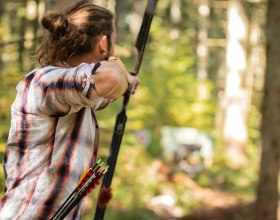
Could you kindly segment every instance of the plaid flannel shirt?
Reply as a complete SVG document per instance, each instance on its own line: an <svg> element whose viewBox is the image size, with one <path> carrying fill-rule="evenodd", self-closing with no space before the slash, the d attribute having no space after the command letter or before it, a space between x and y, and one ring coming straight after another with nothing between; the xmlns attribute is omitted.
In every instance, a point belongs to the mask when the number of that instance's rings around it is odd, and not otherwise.
<svg viewBox="0 0 280 220"><path fill-rule="evenodd" d="M25 220L40 219L49 219L75 188L82 173L95 163L98 145L98 126L95 118L94 111L107 105L111 100L100 97L96 93L92 76L92 70L95 64L82 64L74 68L60 68L52 66L47 66L30 72L17 86L17 96L11 108L11 126L6 148L3 164L6 177L6 190L0 205L0 220L17 219ZM67 219L79 219L83 205L83 201L68 214Z"/></svg>

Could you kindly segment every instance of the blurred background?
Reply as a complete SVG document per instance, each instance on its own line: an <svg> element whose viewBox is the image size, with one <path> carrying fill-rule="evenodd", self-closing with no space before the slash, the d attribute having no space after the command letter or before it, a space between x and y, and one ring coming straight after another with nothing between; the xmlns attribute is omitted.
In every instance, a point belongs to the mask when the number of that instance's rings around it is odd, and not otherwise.
<svg viewBox="0 0 280 220"><path fill-rule="evenodd" d="M266 31L270 31L266 22L267 0L159 0L157 6L139 75L141 82L131 99L127 111L128 119L118 159L113 185L113 198L107 210L105 219L115 220L190 219L241 220L254 219L256 208L261 149L261 107L266 70ZM15 85L27 73L38 65L34 55L43 33L40 21L46 10L56 10L75 2L74 0L0 0L0 158L2 162L10 124L10 107L16 94ZM116 13L117 45L115 51L117 56L121 58L129 70L133 70L136 52L134 45L141 23L147 1L139 0L97 0L89 1L105 7ZM120 99L104 110L97 113L101 134L99 157L106 160L112 136L116 115L121 110L122 100ZM96 201L99 189L95 189L88 197L83 219L93 219ZM4 174L1 164L0 171L0 198L4 193ZM279 18L274 23L279 23Z"/></svg>

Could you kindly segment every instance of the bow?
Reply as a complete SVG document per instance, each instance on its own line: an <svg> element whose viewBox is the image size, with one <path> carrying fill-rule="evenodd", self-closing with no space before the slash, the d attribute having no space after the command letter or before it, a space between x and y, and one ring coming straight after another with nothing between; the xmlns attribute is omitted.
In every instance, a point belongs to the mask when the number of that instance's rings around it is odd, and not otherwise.
<svg viewBox="0 0 280 220"><path fill-rule="evenodd" d="M94 218L94 220L102 220L104 217L106 206L111 197L111 188L110 188L114 173L118 155L123 135L127 119L126 110L131 94L134 92L135 88L132 88L126 92L123 99L123 103L121 111L118 114L116 120L112 139L110 147L109 154L107 161L107 163L110 167L105 177L104 176L99 196L98 201ZM137 50L137 58L134 70L129 73L136 76L139 72L141 65L147 40L155 9L157 0L148 0L148 2L145 11L140 29L135 46Z"/></svg>

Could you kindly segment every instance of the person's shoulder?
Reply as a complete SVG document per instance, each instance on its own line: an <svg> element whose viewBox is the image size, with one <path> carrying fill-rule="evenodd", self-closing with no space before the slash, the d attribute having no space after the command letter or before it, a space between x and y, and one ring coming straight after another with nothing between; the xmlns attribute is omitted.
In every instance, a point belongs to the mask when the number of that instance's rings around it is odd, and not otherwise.
<svg viewBox="0 0 280 220"><path fill-rule="evenodd" d="M42 66L36 69L38 70L36 71L43 72L58 71L60 71L67 68L61 67L50 65L45 65L47 66Z"/></svg>
<svg viewBox="0 0 280 220"><path fill-rule="evenodd" d="M50 75L54 74L57 75L61 74L65 74L65 72L70 68L60 67L51 65L48 65L40 67L36 69L35 70L36 74L44 76L42 75Z"/></svg>
<svg viewBox="0 0 280 220"><path fill-rule="evenodd" d="M89 63L91 64L86 63L82 63L80 64L76 67L75 67L77 70L77 72L89 73L91 74L95 68L96 63Z"/></svg>

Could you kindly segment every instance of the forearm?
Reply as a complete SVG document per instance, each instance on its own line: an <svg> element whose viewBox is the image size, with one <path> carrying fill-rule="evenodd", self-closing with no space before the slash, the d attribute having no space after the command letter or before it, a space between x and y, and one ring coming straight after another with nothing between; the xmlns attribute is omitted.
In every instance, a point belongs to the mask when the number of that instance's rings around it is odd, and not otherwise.
<svg viewBox="0 0 280 220"><path fill-rule="evenodd" d="M99 96L102 97L113 99L117 98L124 94L124 93L128 88L129 85L128 80L128 74L125 69L119 66L119 64L113 61L103 61L102 60L101 65L93 76L93 79L95 86L96 91Z"/></svg>

